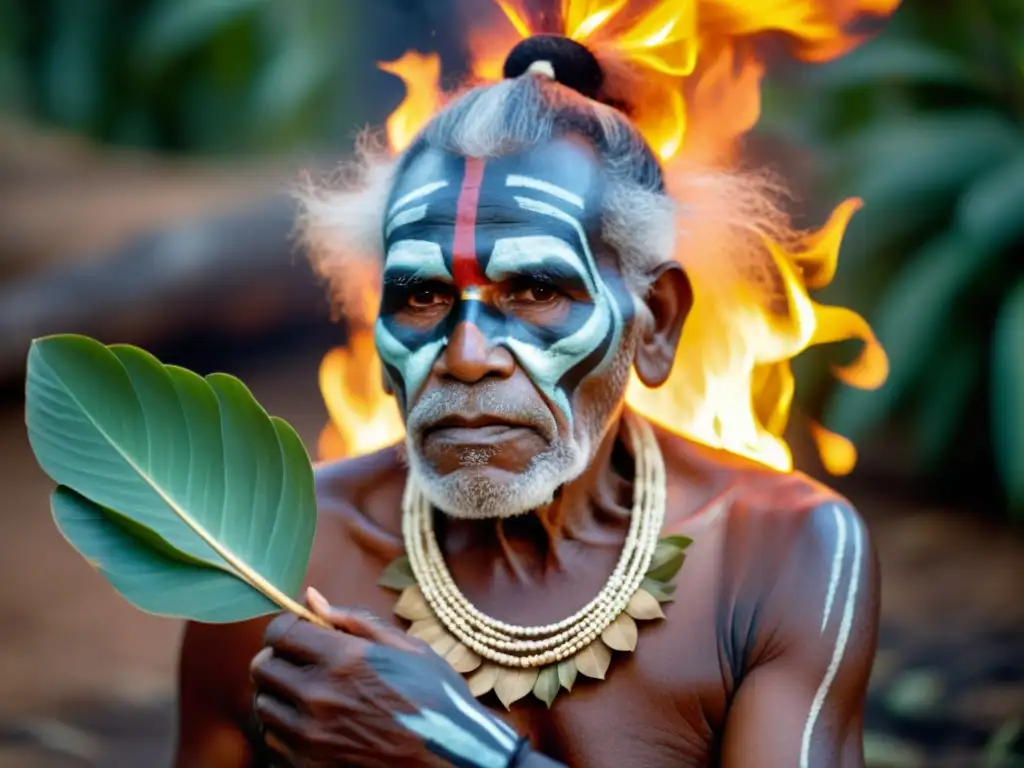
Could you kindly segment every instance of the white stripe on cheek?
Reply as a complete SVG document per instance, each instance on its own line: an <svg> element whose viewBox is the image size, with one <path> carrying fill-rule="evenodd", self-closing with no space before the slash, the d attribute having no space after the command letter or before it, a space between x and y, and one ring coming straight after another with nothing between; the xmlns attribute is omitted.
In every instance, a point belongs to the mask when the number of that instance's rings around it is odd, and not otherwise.
<svg viewBox="0 0 1024 768"><path fill-rule="evenodd" d="M513 174L507 177L505 184L509 187L527 188L546 193L565 201L577 208L584 210L584 200L580 196L552 183L536 178Z"/></svg>
<svg viewBox="0 0 1024 768"><path fill-rule="evenodd" d="M601 276L584 229L579 220L556 207L530 198L516 196L515 199L520 207L561 221L572 226L577 233L585 255L590 274L594 276L594 293L595 305L600 306L603 302L610 310L612 327L614 336L606 354L599 367L614 353L620 342L624 323L618 303L612 297ZM582 329L573 338L580 336Z"/></svg>
<svg viewBox="0 0 1024 768"><path fill-rule="evenodd" d="M405 391L406 406L410 405L413 397L426 380L434 363L441 351L449 340L445 337L409 350L388 331L382 320L378 319L374 327L374 336L378 353L383 361L397 370L402 377Z"/></svg>

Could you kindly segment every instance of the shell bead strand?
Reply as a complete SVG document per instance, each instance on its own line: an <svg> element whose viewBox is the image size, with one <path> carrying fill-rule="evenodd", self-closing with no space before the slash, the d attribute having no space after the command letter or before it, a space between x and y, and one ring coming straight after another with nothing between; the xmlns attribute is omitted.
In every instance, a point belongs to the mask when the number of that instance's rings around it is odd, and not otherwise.
<svg viewBox="0 0 1024 768"><path fill-rule="evenodd" d="M664 518L665 494L665 469L659 448L650 425L630 413L626 422L627 432L634 451L636 470L634 501L627 537L615 569L605 586L593 600L571 616L556 623L540 626L517 626L493 618L476 609L456 586L445 563L435 535L431 505L410 478L403 503L403 532L410 566L425 601L439 622L450 635L484 659L502 666L518 668L541 667L573 656L594 642L622 614L638 589L651 564Z"/></svg>

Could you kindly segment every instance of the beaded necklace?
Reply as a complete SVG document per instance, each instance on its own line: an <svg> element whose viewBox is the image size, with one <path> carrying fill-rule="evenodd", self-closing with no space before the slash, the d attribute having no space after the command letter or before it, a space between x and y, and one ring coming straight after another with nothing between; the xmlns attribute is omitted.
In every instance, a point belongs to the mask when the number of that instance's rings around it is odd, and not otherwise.
<svg viewBox="0 0 1024 768"><path fill-rule="evenodd" d="M493 690L506 708L531 692L550 707L562 688L571 691L578 674L603 681L614 651L633 652L637 643L637 622L665 618L660 604L671 600L676 585L670 583L681 566L690 540L682 536L658 537L664 521L666 485L664 462L651 426L641 419L627 413L626 431L634 452L636 477L632 513L626 540L613 573L597 596L572 616L545 626L516 626L488 616L473 606L453 581L436 538L432 506L410 477L403 500L403 534L407 555L388 565L379 584L402 592L393 611L411 623L406 632L426 642L458 672L469 676L468 685L476 698Z"/></svg>

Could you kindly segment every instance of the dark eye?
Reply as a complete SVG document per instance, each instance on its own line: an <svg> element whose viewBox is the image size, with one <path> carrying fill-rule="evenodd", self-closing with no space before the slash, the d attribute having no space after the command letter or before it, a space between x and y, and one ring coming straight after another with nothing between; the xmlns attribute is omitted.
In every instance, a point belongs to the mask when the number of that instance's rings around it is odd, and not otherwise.
<svg viewBox="0 0 1024 768"><path fill-rule="evenodd" d="M429 309L447 305L450 301L450 297L438 291L434 290L425 289L416 291L410 294L408 298L408 306L413 309L418 310Z"/></svg>
<svg viewBox="0 0 1024 768"><path fill-rule="evenodd" d="M534 282L527 285L517 286L510 294L510 298L514 301L518 302L539 304L550 303L559 297L559 291L551 285L537 282Z"/></svg>

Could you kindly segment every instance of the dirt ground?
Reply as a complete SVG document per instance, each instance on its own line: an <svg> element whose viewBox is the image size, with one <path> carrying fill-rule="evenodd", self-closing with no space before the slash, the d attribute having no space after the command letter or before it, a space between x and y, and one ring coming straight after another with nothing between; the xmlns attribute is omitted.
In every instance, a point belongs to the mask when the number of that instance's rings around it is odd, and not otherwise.
<svg viewBox="0 0 1024 768"><path fill-rule="evenodd" d="M0 411L0 609L0 765L4 768L132 768L165 765L173 718L173 689L180 624L142 614L127 604L62 540L48 514L46 499L51 485L36 466L26 443L21 408L12 403ZM1001 525L967 513L913 506L857 488L847 491L865 514L880 551L883 571L883 630L867 714L870 765L877 766L992 768L1014 764L982 756L1021 739L1013 718L1024 718L1024 538ZM292 347L230 370L244 379L267 409L291 422L311 446L325 417L316 387L316 368L321 348Z"/></svg>

